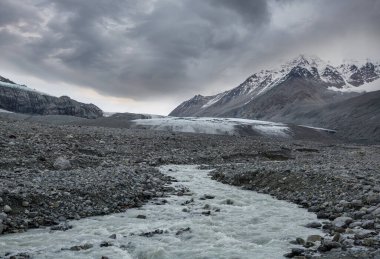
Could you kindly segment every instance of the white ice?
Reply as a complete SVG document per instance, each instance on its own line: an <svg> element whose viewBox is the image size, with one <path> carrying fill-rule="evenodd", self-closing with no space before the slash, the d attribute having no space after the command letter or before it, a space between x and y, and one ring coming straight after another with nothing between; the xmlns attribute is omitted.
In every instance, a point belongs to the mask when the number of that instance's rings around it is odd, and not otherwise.
<svg viewBox="0 0 380 259"><path fill-rule="evenodd" d="M288 136L290 129L284 124L265 121L234 118L220 118L198 117L165 117L161 118L144 119L132 120L138 125L146 126L153 130L174 131L180 132L214 134L221 134L232 135L237 134L236 126L241 125L248 125L254 130L263 135L284 137Z"/></svg>

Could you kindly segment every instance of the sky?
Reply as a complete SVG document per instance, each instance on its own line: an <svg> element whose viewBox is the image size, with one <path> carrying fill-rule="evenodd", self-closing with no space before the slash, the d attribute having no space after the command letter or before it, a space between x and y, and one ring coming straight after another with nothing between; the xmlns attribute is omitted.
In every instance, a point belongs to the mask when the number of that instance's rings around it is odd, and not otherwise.
<svg viewBox="0 0 380 259"><path fill-rule="evenodd" d="M338 63L345 59L367 59L380 60L380 0L185 0L14 0L0 0L0 75L43 92L57 96L66 95L83 102L96 104L105 111L146 113L166 115L183 101L197 94L211 95L237 86L250 75L261 69L270 67L280 62L302 54L316 55L323 59Z"/></svg>

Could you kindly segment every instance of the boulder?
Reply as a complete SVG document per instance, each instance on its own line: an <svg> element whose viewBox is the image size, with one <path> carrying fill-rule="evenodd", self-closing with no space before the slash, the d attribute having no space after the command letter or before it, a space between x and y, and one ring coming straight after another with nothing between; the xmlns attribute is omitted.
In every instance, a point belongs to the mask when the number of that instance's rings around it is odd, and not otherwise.
<svg viewBox="0 0 380 259"><path fill-rule="evenodd" d="M333 225L338 228L344 228L348 226L353 220L353 219L349 217L346 217L342 216L344 217L340 217L336 218L333 222Z"/></svg>
<svg viewBox="0 0 380 259"><path fill-rule="evenodd" d="M70 161L63 157L58 157L54 162L53 167L57 170L67 170L71 169L71 165Z"/></svg>

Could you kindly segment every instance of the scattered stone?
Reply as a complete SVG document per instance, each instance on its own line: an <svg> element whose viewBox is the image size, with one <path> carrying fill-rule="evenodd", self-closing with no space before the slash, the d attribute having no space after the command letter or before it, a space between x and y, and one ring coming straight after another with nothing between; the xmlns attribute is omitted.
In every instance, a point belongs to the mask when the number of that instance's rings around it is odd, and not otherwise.
<svg viewBox="0 0 380 259"><path fill-rule="evenodd" d="M333 238L332 241L337 242L339 242L341 239L341 234L340 233L336 233Z"/></svg>
<svg viewBox="0 0 380 259"><path fill-rule="evenodd" d="M317 222L313 222L306 224L305 227L310 228L319 228L323 225L321 223Z"/></svg>
<svg viewBox="0 0 380 259"><path fill-rule="evenodd" d="M100 243L100 247L109 247L114 245L112 243L107 241L104 241Z"/></svg>
<svg viewBox="0 0 380 259"><path fill-rule="evenodd" d="M117 235L115 234L113 234L108 237L111 239L116 239L117 237Z"/></svg>
<svg viewBox="0 0 380 259"><path fill-rule="evenodd" d="M323 240L325 241L318 247L318 251L322 252L326 252L331 250L334 249L342 247L340 246L342 245L338 242L331 241L327 240Z"/></svg>
<svg viewBox="0 0 380 259"><path fill-rule="evenodd" d="M74 251L78 251L91 249L93 246L94 245L88 243L86 244L75 246L70 247L70 249L68 250Z"/></svg>
<svg viewBox="0 0 380 259"><path fill-rule="evenodd" d="M234 201L230 199L228 199L224 202L228 205L233 205L234 203Z"/></svg>
<svg viewBox="0 0 380 259"><path fill-rule="evenodd" d="M27 201L23 201L22 204L23 207L28 207L29 206L29 202Z"/></svg>
<svg viewBox="0 0 380 259"><path fill-rule="evenodd" d="M205 204L203 208L204 210L208 210L212 207L208 204Z"/></svg>
<svg viewBox="0 0 380 259"><path fill-rule="evenodd" d="M207 211L205 211L201 213L202 215L209 216L211 215L211 211L209 210Z"/></svg>
<svg viewBox="0 0 380 259"><path fill-rule="evenodd" d="M285 256L283 257L289 258L293 258L297 256L303 256L305 252L305 250L301 248L292 248L291 252L283 255Z"/></svg>
<svg viewBox="0 0 380 259"><path fill-rule="evenodd" d="M292 248L291 252L293 255L294 256L300 256L304 254L305 250L301 248Z"/></svg>
<svg viewBox="0 0 380 259"><path fill-rule="evenodd" d="M65 223L57 225L58 226L52 226L50 229L53 231L66 231L73 228L73 226L68 224L68 223L65 222Z"/></svg>
<svg viewBox="0 0 380 259"><path fill-rule="evenodd" d="M300 245L304 245L305 244L305 240L301 238L297 237L299 238L296 238L296 240L290 242L291 244Z"/></svg>
<svg viewBox="0 0 380 259"><path fill-rule="evenodd" d="M141 219L146 219L147 218L146 215L137 215L136 218Z"/></svg>
<svg viewBox="0 0 380 259"><path fill-rule="evenodd" d="M357 229L359 230L354 230L356 240L357 239L362 239L370 237L377 234L376 233L376 232L369 230L361 229Z"/></svg>
<svg viewBox="0 0 380 259"><path fill-rule="evenodd" d="M207 194L203 195L200 199L200 200L213 199L215 198L215 196Z"/></svg>
<svg viewBox="0 0 380 259"><path fill-rule="evenodd" d="M309 237L308 235L307 242L314 242L312 243L316 242L320 242L322 239L323 238L319 235L310 235Z"/></svg>
<svg viewBox="0 0 380 259"><path fill-rule="evenodd" d="M336 218L333 222L334 226L340 228L344 228L348 226L353 220L352 218L348 217L340 217Z"/></svg>
<svg viewBox="0 0 380 259"><path fill-rule="evenodd" d="M63 157L58 157L54 162L53 167L57 170L67 170L71 169L71 165L70 161Z"/></svg>
<svg viewBox="0 0 380 259"><path fill-rule="evenodd" d="M6 213L8 213L12 212L12 208L8 205L6 205L3 207L3 211Z"/></svg>
<svg viewBox="0 0 380 259"><path fill-rule="evenodd" d="M185 232L189 232L191 230L190 227L186 227L188 228L182 228L176 232L176 235L180 235L184 233Z"/></svg>
<svg viewBox="0 0 380 259"><path fill-rule="evenodd" d="M365 229L373 229L375 225L375 221L373 220L366 220L362 222L361 227Z"/></svg>
<svg viewBox="0 0 380 259"><path fill-rule="evenodd" d="M156 230L149 232L147 232L139 234L139 236L150 237L151 237L158 234L163 234L164 232L163 230L157 229Z"/></svg>

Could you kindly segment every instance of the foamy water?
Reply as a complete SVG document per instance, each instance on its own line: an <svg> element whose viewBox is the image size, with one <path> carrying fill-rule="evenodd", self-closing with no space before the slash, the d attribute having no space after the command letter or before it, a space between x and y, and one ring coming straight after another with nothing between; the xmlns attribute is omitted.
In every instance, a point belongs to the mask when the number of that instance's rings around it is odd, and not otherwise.
<svg viewBox="0 0 380 259"><path fill-rule="evenodd" d="M305 228L303 225L311 221L316 221L315 215L284 201L276 200L269 196L227 185L211 180L207 170L200 170L195 166L179 166L172 165L160 167L162 172L176 178L178 182L173 183L174 186L186 186L191 192L187 195L166 197L167 203L163 205L155 205L153 201L137 209L131 209L126 212L107 216L94 217L70 222L73 228L64 232L57 231L51 232L47 229L31 230L25 233L0 236L0 258L8 252L15 254L21 252L27 252L35 258L100 258L105 255L111 258L150 258L154 259L163 258L203 258L281 258L292 246L288 242L298 237L305 237L312 234L322 234L319 230ZM94 246L88 250L78 251L61 250L69 247L89 243ZM157 230L162 230L163 234L156 234L150 237L138 235ZM216 197L213 199L200 200L206 193ZM108 247L99 247L103 241L108 241L113 245ZM108 238L112 233L117 235L116 240ZM147 219L138 219L136 215L145 215ZM209 216L201 214L208 211L212 212Z"/></svg>

